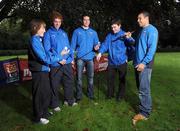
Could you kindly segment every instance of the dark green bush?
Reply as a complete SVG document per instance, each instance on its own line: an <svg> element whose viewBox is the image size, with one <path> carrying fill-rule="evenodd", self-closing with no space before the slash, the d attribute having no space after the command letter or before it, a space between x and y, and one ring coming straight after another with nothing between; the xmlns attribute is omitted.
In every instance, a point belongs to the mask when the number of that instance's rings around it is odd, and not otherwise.
<svg viewBox="0 0 180 131"><path fill-rule="evenodd" d="M23 49L27 49L28 42L29 36L27 33L17 32L8 32L0 30L0 37L1 35L0 44L0 49L3 50L14 50L14 49L18 50Z"/></svg>

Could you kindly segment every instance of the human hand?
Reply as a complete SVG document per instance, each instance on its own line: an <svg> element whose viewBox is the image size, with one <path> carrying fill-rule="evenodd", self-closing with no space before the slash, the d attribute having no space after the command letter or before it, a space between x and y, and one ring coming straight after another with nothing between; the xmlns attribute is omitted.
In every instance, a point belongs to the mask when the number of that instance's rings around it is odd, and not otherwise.
<svg viewBox="0 0 180 131"><path fill-rule="evenodd" d="M66 64L66 60L64 59L58 63L62 64L60 65L62 65Z"/></svg>
<svg viewBox="0 0 180 131"><path fill-rule="evenodd" d="M100 54L102 53L98 53L97 57L96 55L96 60L99 61L102 55Z"/></svg>
<svg viewBox="0 0 180 131"><path fill-rule="evenodd" d="M139 64L135 67L137 70L137 71L141 71L140 72L144 70L145 66L145 65L141 63Z"/></svg>
<svg viewBox="0 0 180 131"><path fill-rule="evenodd" d="M76 63L73 61L70 63L73 65Z"/></svg>
<svg viewBox="0 0 180 131"><path fill-rule="evenodd" d="M127 32L123 35L127 38L129 38L133 35L132 34L131 32Z"/></svg>
<svg viewBox="0 0 180 131"><path fill-rule="evenodd" d="M98 42L98 43L94 48L95 51L99 50L100 46L100 42Z"/></svg>
<svg viewBox="0 0 180 131"><path fill-rule="evenodd" d="M66 47L61 51L61 56L68 54L70 50Z"/></svg>
<svg viewBox="0 0 180 131"><path fill-rule="evenodd" d="M73 61L70 63L72 64L72 68L75 68L75 62Z"/></svg>

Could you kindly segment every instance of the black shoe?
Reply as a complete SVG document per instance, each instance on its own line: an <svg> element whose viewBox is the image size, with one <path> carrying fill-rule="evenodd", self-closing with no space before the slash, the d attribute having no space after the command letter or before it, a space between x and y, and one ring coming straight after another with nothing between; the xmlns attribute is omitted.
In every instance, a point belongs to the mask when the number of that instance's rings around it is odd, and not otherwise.
<svg viewBox="0 0 180 131"><path fill-rule="evenodd" d="M121 98L116 98L117 103L118 102L121 102Z"/></svg>
<svg viewBox="0 0 180 131"><path fill-rule="evenodd" d="M117 95L116 100L117 102L121 102L123 98L124 97L118 96Z"/></svg>
<svg viewBox="0 0 180 131"><path fill-rule="evenodd" d="M47 115L46 113L45 118L49 118L49 117L53 116L53 112L47 112Z"/></svg>
<svg viewBox="0 0 180 131"><path fill-rule="evenodd" d="M95 98L93 97L89 97L89 100L95 100Z"/></svg>

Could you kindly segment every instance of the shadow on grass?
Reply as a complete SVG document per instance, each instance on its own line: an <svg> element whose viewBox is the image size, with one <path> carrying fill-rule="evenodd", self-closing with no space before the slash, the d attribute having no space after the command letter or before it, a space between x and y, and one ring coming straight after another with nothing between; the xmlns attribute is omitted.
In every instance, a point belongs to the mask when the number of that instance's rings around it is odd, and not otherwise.
<svg viewBox="0 0 180 131"><path fill-rule="evenodd" d="M132 107L132 112L138 113L139 109L139 102L138 91L136 85L135 77L134 74L134 70L132 70L132 67L128 67L128 73L126 77L126 85L125 98L124 98L127 103ZM107 91L107 71L103 72L99 72L98 75L96 72L94 79L94 84L98 89L99 87L100 92L102 92L106 99ZM119 76L117 72L116 71L115 82L115 91L114 93L116 99L116 94L118 90L119 82Z"/></svg>
<svg viewBox="0 0 180 131"><path fill-rule="evenodd" d="M134 68L132 68L132 65L129 65L127 69L126 84L126 90L125 101L132 107L133 111L133 112L138 113L139 113L139 103L138 90L136 84L135 76L134 72Z"/></svg>
<svg viewBox="0 0 180 131"><path fill-rule="evenodd" d="M128 89L133 87L129 87L126 92L125 99L126 102L131 106L133 110L132 111L136 113L140 112L139 111L139 101L138 96L134 91L134 89ZM136 88L135 86L134 88Z"/></svg>
<svg viewBox="0 0 180 131"><path fill-rule="evenodd" d="M107 72L105 71L103 72L101 72L95 73L94 82L94 84L97 89L98 93L100 92L104 94L104 95L106 99L107 91Z"/></svg>
<svg viewBox="0 0 180 131"><path fill-rule="evenodd" d="M31 86L31 82L27 81L29 82L17 83L16 83L9 85L5 85L1 88L0 89L0 98L4 103L5 104L11 108L16 112L24 116L29 119L32 119L32 109Z"/></svg>

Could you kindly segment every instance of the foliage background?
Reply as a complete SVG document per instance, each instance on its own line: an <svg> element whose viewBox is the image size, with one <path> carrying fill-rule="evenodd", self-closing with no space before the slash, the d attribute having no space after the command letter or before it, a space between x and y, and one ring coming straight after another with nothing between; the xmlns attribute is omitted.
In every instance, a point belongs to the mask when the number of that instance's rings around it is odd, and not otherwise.
<svg viewBox="0 0 180 131"><path fill-rule="evenodd" d="M131 31L135 30L134 38L138 32L137 19L137 15L140 10L146 10L150 12L151 16L151 23L157 27L160 35L158 48L176 48L180 46L180 2L177 0L128 0L65 0L5 0L1 0L0 5L0 49L26 49L28 42L29 35L28 34L28 26L31 19L36 18L41 18L45 20L48 28L51 24L49 17L50 13L54 10L58 11L63 14L64 20L63 25L63 29L66 30L70 39L74 29L78 27L81 23L81 18L82 14L89 14L91 17L91 26L97 31L101 41L103 41L106 35L110 30L110 23L113 18L119 18L123 20L122 28L127 31Z"/></svg>

